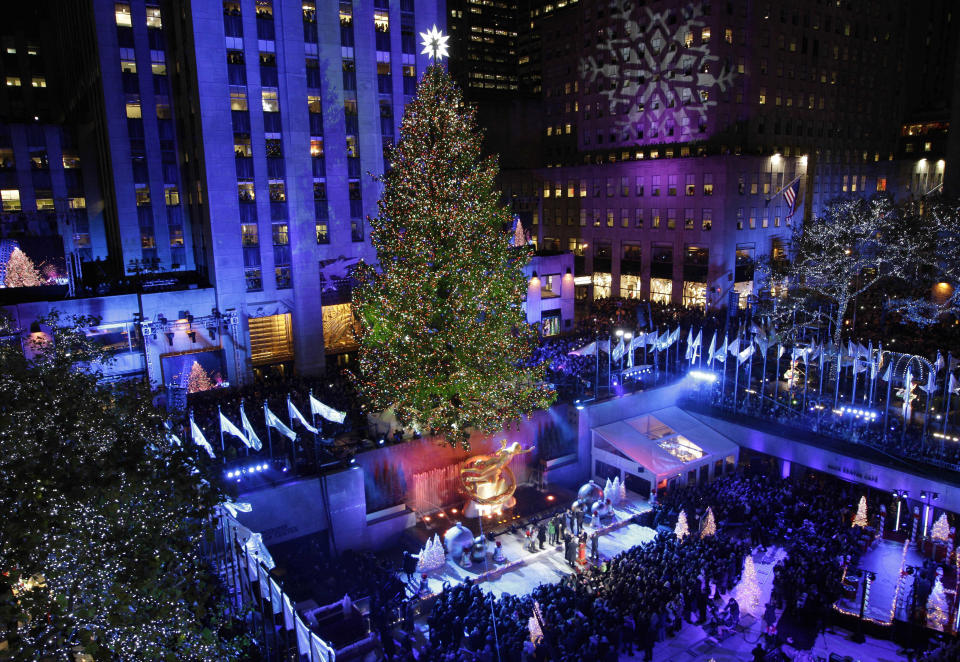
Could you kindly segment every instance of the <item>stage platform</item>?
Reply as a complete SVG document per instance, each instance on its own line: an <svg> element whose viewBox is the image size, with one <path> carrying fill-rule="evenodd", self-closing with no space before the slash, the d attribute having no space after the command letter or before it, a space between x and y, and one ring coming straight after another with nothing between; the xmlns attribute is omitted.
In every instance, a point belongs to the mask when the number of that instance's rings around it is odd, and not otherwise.
<svg viewBox="0 0 960 662"><path fill-rule="evenodd" d="M498 596L504 593L519 595L527 594L540 584L556 583L573 570L564 559L562 546L547 545L545 549L534 552L524 549L525 537L521 531L509 532L509 522L500 522L497 526L496 540L502 543L506 563L497 565L492 562L493 543L488 544L487 564L475 563L469 568L463 568L449 559L444 567L428 573L429 594L441 592L445 582L452 584L461 583L469 578ZM589 534L600 531L599 551L602 559L612 557L625 550L653 539L656 533L648 527L641 526L631 521L634 516L650 510L650 504L638 496L628 492L626 501L613 507L613 520L605 520L597 530L585 522L585 531ZM464 521L474 533L478 532L477 521ZM414 596L417 586L408 583L408 596ZM439 529L432 532L442 534L445 529ZM407 579L401 572L401 579Z"/></svg>
<svg viewBox="0 0 960 662"><path fill-rule="evenodd" d="M904 543L882 539L876 542L862 555L858 568L874 572L877 578L871 584L868 602L865 609L865 617L888 625L893 619L894 602L897 596L897 586L900 580L901 562L904 566L919 566L923 564L923 558L917 550L915 544L908 544L904 559ZM858 615L863 589L856 569L850 569L849 573L855 580L855 590L848 589L847 595L839 600L836 606L845 612ZM901 590L908 595L912 588L913 576L904 577ZM895 616L901 619L905 618L905 614L900 613ZM845 585L849 586L851 582L845 579Z"/></svg>

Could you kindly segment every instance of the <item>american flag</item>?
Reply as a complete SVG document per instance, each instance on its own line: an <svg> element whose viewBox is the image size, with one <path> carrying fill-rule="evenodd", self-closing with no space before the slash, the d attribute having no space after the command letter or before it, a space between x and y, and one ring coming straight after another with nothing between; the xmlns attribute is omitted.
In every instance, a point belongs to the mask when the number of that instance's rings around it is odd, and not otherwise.
<svg viewBox="0 0 960 662"><path fill-rule="evenodd" d="M785 200L789 206L790 210L785 219L789 219L793 216L796 210L796 206L799 188L799 177L792 184L787 187L783 194Z"/></svg>

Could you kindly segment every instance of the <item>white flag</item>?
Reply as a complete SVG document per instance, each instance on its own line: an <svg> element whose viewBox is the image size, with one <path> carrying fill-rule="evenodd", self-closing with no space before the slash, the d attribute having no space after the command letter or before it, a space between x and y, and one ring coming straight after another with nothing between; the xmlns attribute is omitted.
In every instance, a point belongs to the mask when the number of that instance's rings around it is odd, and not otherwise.
<svg viewBox="0 0 960 662"><path fill-rule="evenodd" d="M215 454L213 448L205 438L202 431L195 422L191 413L190 421L191 429L191 434L195 443L196 443L206 450L210 458L215 458Z"/></svg>
<svg viewBox="0 0 960 662"><path fill-rule="evenodd" d="M685 358L690 360L693 352L694 352L694 340L692 334L692 326L688 329L688 333L686 341L686 345Z"/></svg>
<svg viewBox="0 0 960 662"><path fill-rule="evenodd" d="M714 360L716 345L716 338L717 334L716 330L713 336L708 347L708 363L712 364Z"/></svg>
<svg viewBox="0 0 960 662"><path fill-rule="evenodd" d="M617 361L623 356L625 350L624 343L621 337L614 347L611 354L612 360Z"/></svg>
<svg viewBox="0 0 960 662"><path fill-rule="evenodd" d="M755 348L753 344L749 344L746 349L738 353L738 366L744 362L752 357L755 351Z"/></svg>
<svg viewBox="0 0 960 662"><path fill-rule="evenodd" d="M730 355L738 355L740 351L739 347L740 343L739 336L732 341L728 345L727 350Z"/></svg>
<svg viewBox="0 0 960 662"><path fill-rule="evenodd" d="M247 502L224 502L220 504L231 516L236 517L238 512L252 512L252 505Z"/></svg>
<svg viewBox="0 0 960 662"><path fill-rule="evenodd" d="M675 342L679 340L680 334L680 328L678 324L678 327L672 332L670 336L669 343L671 345Z"/></svg>
<svg viewBox="0 0 960 662"><path fill-rule="evenodd" d="M345 419L345 413L334 409L317 400L311 393L309 399L312 414L320 416L327 420L338 423L343 423Z"/></svg>
<svg viewBox="0 0 960 662"><path fill-rule="evenodd" d="M272 427L288 438L292 441L296 439L296 433L281 421L268 407L266 403L264 405L265 420L267 427Z"/></svg>
<svg viewBox="0 0 960 662"><path fill-rule="evenodd" d="M584 346L573 350L567 353L570 355L581 356L589 356L596 355L597 351L597 345L596 340Z"/></svg>
<svg viewBox="0 0 960 662"><path fill-rule="evenodd" d="M598 349L608 354L610 353L610 343L608 339L605 339L598 342L597 345Z"/></svg>
<svg viewBox="0 0 960 662"><path fill-rule="evenodd" d="M938 349L935 365L937 373L943 368L945 364L944 360L940 351Z"/></svg>
<svg viewBox="0 0 960 662"><path fill-rule="evenodd" d="M723 341L716 351L714 358L718 361L725 363L727 352L727 337L725 334Z"/></svg>
<svg viewBox="0 0 960 662"><path fill-rule="evenodd" d="M921 387L928 395L933 393L936 389L936 377L935 372L931 370L932 371L928 371L928 379L926 385Z"/></svg>
<svg viewBox="0 0 960 662"><path fill-rule="evenodd" d="M262 450L262 443L245 413L244 406L242 402L241 403L240 409L241 425L246 433L249 445L254 450Z"/></svg>
<svg viewBox="0 0 960 662"><path fill-rule="evenodd" d="M948 390L952 393L958 393L958 385L957 381L952 373L949 375Z"/></svg>
<svg viewBox="0 0 960 662"><path fill-rule="evenodd" d="M288 414L291 420L297 419L305 428L314 434L318 434L318 429L309 422L304 417L295 406L288 395L287 401Z"/></svg>
<svg viewBox="0 0 960 662"><path fill-rule="evenodd" d="M887 381L889 382L892 376L892 362L893 361L889 362L886 370L881 377L882 381Z"/></svg>
<svg viewBox="0 0 960 662"><path fill-rule="evenodd" d="M222 433L226 433L234 436L240 439L243 443L249 447L251 447L250 443L243 431L233 424L221 411L219 415L221 430Z"/></svg>

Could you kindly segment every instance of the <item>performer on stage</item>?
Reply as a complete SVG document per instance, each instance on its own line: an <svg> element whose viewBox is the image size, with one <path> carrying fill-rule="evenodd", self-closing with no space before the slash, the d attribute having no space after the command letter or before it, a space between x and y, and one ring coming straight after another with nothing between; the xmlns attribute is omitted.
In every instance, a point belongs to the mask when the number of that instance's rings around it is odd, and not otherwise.
<svg viewBox="0 0 960 662"><path fill-rule="evenodd" d="M587 563L586 552L586 538L585 534L581 533L579 537L578 548L578 562L580 565L584 565Z"/></svg>

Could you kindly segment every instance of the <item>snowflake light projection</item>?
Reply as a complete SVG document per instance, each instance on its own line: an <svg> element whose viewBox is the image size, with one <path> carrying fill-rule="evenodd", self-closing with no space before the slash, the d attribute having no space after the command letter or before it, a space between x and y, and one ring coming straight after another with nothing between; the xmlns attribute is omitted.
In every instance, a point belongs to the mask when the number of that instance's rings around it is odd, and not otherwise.
<svg viewBox="0 0 960 662"><path fill-rule="evenodd" d="M717 95L731 87L735 74L734 70L725 65L701 38L706 25L700 6L689 5L681 9L657 13L648 7L640 7L630 0L619 0L613 3L610 22L595 55L582 59L580 65L581 77L606 99L610 115L620 120L620 128L630 133L629 139L648 141L673 135L679 138L689 137L695 127L706 121L708 108L717 105Z"/></svg>

